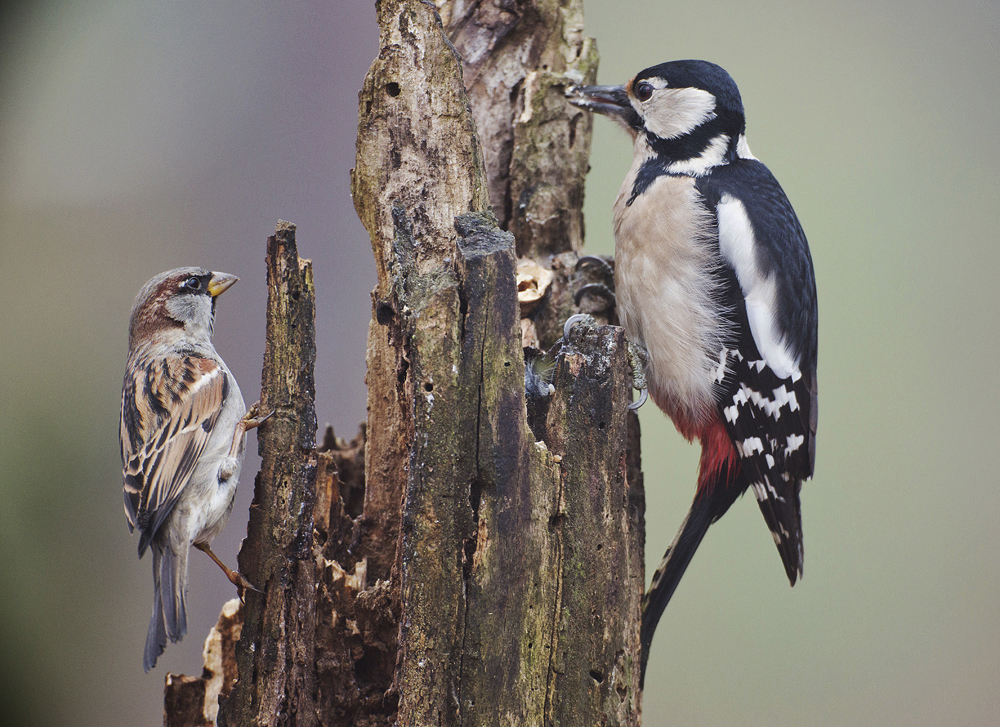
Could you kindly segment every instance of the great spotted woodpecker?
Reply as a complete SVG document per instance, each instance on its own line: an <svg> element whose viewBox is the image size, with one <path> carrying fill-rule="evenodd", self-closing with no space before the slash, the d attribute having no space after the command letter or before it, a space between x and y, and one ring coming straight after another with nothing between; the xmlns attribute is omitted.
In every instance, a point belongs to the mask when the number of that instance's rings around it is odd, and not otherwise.
<svg viewBox="0 0 1000 727"><path fill-rule="evenodd" d="M644 598L641 631L643 677L655 627L709 525L719 519L748 487L753 491L776 544L792 586L803 572L800 485L813 474L817 417L817 303L813 267L805 235L784 192L770 171L752 155L746 142L744 110L738 88L725 70L706 61L685 60L665 63L643 70L624 86L573 87L567 93L573 104L608 116L627 130L633 139L633 161L614 204L615 278L618 314L629 340L645 353L644 373L649 394L687 440L699 438L702 448L696 495L682 526L660 564Z"/></svg>

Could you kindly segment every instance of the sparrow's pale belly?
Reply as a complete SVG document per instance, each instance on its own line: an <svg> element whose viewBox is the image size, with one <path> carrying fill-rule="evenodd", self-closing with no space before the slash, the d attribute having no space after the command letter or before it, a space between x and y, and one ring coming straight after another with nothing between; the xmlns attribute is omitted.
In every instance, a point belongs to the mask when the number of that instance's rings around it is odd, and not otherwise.
<svg viewBox="0 0 1000 727"><path fill-rule="evenodd" d="M236 457L229 457L236 426L246 412L244 401L234 378L230 375L230 390L229 399L216 424L215 432L207 445L204 453L171 517L179 524L183 523L182 530L189 535L191 542L209 544L225 527L232 510L245 451L245 434L241 439Z"/></svg>

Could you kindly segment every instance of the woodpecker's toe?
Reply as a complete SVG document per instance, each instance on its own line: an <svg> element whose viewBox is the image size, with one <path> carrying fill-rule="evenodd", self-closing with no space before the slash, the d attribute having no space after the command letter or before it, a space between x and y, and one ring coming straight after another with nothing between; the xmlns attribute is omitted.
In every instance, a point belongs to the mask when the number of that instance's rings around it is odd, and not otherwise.
<svg viewBox="0 0 1000 727"><path fill-rule="evenodd" d="M563 334L563 338L568 341L571 329L578 324L593 325L595 324L595 319L590 314L574 314L568 318L564 324Z"/></svg>

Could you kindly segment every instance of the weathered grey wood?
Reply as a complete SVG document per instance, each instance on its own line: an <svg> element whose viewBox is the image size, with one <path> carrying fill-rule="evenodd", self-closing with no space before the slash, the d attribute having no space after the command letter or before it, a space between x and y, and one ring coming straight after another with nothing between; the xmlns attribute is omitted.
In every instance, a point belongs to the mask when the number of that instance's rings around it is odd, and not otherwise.
<svg viewBox="0 0 1000 727"><path fill-rule="evenodd" d="M316 468L313 364L315 359L314 292L311 262L298 258L294 224L279 222L274 236L269 239L266 261L268 290L267 333L262 380L261 407L275 413L258 429L258 449L262 457L246 538L238 557L240 571L263 592L247 592L243 633L236 650L239 679L220 711L219 724L242 725L319 724L315 701L316 675L313 665L316 626L315 577L313 546L313 511Z"/></svg>
<svg viewBox="0 0 1000 727"><path fill-rule="evenodd" d="M480 0L436 0L447 32L463 60L464 78L483 148L492 207L501 227L515 232L519 256L579 250L582 244L582 194L589 153L591 117L567 105L560 88L567 83L593 83L596 78L597 59L595 42L583 34L583 0L522 0L506 3L484 2Z"/></svg>
<svg viewBox="0 0 1000 727"><path fill-rule="evenodd" d="M562 547L562 590L559 627L559 651L556 655L553 724L639 724L640 699L638 681L640 648L637 627L644 581L644 502L636 441L629 442L630 419L637 430L637 422L625 405L630 400L632 375L624 356L626 341L621 327L574 328L560 355L554 379L555 392L548 416L550 447L562 454L562 510L559 522Z"/></svg>
<svg viewBox="0 0 1000 727"><path fill-rule="evenodd" d="M225 697L229 695L237 674L235 655L235 644L241 636L243 614L239 600L233 599L224 605L218 622L209 633L204 650L204 670L199 677L168 674L166 678L164 703L165 727L212 727L216 722L220 696Z"/></svg>
<svg viewBox="0 0 1000 727"><path fill-rule="evenodd" d="M544 349L549 347L560 337L562 322L573 313L572 289L578 286L572 269L583 243L583 200L585 176L588 172L592 116L569 104L562 90L569 84L595 83L598 64L596 42L583 34L583 0L522 0L506 4L478 0L437 0L447 33L463 59L464 80L482 144L492 208L501 228L514 232L518 257L536 259L556 275L548 295L531 313L528 324Z"/></svg>
<svg viewBox="0 0 1000 727"><path fill-rule="evenodd" d="M483 196L485 170L462 87L459 61L427 3L401 0L379 4L384 43L362 91L358 162L353 177L355 202L372 238L379 276L369 351L369 450L374 450L377 435L392 447L380 446L385 482L367 481L367 498L379 487L402 494L398 571L400 624L396 679L399 724L637 724L639 702L632 668L638 653L639 596L642 590L641 524L628 478L626 408L631 384L620 329L582 330L584 347L560 361L543 443L537 441L527 423L514 238L498 229ZM399 477L399 490L387 480Z"/></svg>

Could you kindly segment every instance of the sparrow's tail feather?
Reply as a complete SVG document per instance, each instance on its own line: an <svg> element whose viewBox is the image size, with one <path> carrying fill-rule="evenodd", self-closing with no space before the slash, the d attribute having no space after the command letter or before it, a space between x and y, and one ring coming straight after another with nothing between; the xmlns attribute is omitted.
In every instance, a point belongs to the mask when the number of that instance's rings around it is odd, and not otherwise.
<svg viewBox="0 0 1000 727"><path fill-rule="evenodd" d="M187 628L186 609L186 587L188 564L188 549L184 546L177 553L168 545L162 550L162 559L161 578L164 586L160 592L164 626L167 635L172 642L180 641L186 633Z"/></svg>
<svg viewBox="0 0 1000 727"><path fill-rule="evenodd" d="M159 656L164 651L167 641L166 631L164 625L161 603L161 569L162 552L159 547L153 547L153 566L154 588L153 609L149 625L145 646L143 664L146 673L154 667Z"/></svg>

